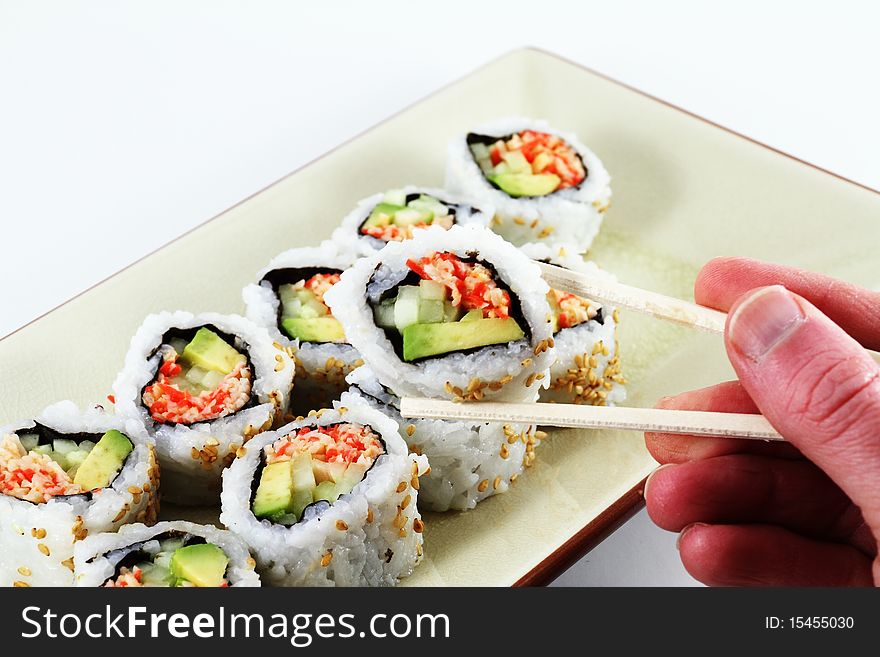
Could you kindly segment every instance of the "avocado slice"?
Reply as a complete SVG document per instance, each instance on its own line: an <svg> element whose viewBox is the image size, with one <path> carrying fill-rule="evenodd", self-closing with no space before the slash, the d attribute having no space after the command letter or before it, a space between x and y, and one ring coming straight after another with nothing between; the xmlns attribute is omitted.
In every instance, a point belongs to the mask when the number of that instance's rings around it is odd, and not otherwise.
<svg viewBox="0 0 880 657"><path fill-rule="evenodd" d="M449 352L508 342L524 338L523 332L514 319L489 318L463 322L420 324L414 324L406 327L403 331L403 352L404 360L408 361Z"/></svg>
<svg viewBox="0 0 880 657"><path fill-rule="evenodd" d="M89 491L106 487L120 469L128 455L133 449L133 445L127 436L116 430L111 430L105 433L78 468L74 478L74 483Z"/></svg>
<svg viewBox="0 0 880 657"><path fill-rule="evenodd" d="M222 585L228 564L228 558L220 547L210 543L201 543L178 548L172 555L170 568L173 576L178 579L185 580L199 587L218 587Z"/></svg>
<svg viewBox="0 0 880 657"><path fill-rule="evenodd" d="M209 370L217 371L225 375L231 373L239 363L245 362L245 357L227 343L215 333L209 329L202 327L197 332L193 339L184 349L180 358L187 363Z"/></svg>
<svg viewBox="0 0 880 657"><path fill-rule="evenodd" d="M286 513L292 504L293 496L293 481L291 465L291 461L282 461L266 465L262 472L257 490L255 494L252 510L256 518L271 518Z"/></svg>
<svg viewBox="0 0 880 657"><path fill-rule="evenodd" d="M282 328L293 338L308 342L324 343L329 342L345 342L345 337L342 325L334 317L319 317L315 318L287 318L282 320Z"/></svg>
<svg viewBox="0 0 880 657"><path fill-rule="evenodd" d="M405 206L382 202L376 205L363 225L365 227L387 226L394 222L395 213L404 209Z"/></svg>
<svg viewBox="0 0 880 657"><path fill-rule="evenodd" d="M489 180L510 196L516 197L527 196L544 196L555 191L561 180L556 174L501 173L496 175L488 176Z"/></svg>

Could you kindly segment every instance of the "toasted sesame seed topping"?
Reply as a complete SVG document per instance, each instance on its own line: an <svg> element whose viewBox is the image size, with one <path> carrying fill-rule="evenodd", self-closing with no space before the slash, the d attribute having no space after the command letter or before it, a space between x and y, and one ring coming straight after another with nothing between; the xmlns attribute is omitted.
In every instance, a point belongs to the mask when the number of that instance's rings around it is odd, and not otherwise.
<svg viewBox="0 0 880 657"><path fill-rule="evenodd" d="M483 492L488 488L489 484L489 483L488 479L484 479L478 484L477 488L478 492Z"/></svg>
<svg viewBox="0 0 880 657"><path fill-rule="evenodd" d="M423 529L424 529L424 525L423 521L419 518L414 518L413 523L413 531L416 533L422 533Z"/></svg>
<svg viewBox="0 0 880 657"><path fill-rule="evenodd" d="M412 437L417 427L413 424L408 424L405 429L408 436Z"/></svg>
<svg viewBox="0 0 880 657"><path fill-rule="evenodd" d="M342 520L340 519L336 521L335 525L337 530L341 531L345 531L348 529L348 525Z"/></svg>
<svg viewBox="0 0 880 657"><path fill-rule="evenodd" d="M44 555L49 557L51 553L49 547L45 544L40 542L37 546L38 550Z"/></svg>
<svg viewBox="0 0 880 657"><path fill-rule="evenodd" d="M324 567L328 567L331 562L333 557L333 553L332 552L328 552L322 557L321 562L321 566Z"/></svg>

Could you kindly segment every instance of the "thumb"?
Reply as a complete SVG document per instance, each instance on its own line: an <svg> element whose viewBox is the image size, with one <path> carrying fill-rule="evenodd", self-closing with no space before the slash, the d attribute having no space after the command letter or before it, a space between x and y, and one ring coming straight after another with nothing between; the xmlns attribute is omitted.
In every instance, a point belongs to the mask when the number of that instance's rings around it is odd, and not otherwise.
<svg viewBox="0 0 880 657"><path fill-rule="evenodd" d="M731 309L726 326L726 343L728 354L742 384L762 412L778 431L807 457L828 474L861 510L876 539L880 542L880 367L860 345L806 300L779 285L754 290L740 298Z"/></svg>

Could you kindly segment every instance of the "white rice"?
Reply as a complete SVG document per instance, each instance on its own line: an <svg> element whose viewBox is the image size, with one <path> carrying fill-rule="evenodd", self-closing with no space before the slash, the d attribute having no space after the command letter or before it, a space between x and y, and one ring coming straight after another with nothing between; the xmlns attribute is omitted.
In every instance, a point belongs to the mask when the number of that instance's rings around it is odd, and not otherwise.
<svg viewBox="0 0 880 657"><path fill-rule="evenodd" d="M108 487L86 494L53 498L41 505L0 494L0 586L68 586L73 584L74 545L88 535L115 530L128 523L137 522L155 523L159 508L159 469L152 440L138 419L113 416L99 406L91 407L82 412L72 402L64 401L47 407L36 421L61 433L87 433L102 434L112 429L123 432L134 445L121 470ZM0 435L26 433L36 425L32 420L0 427Z"/></svg>
<svg viewBox="0 0 880 657"><path fill-rule="evenodd" d="M177 532L200 537L222 549L229 560L226 573L226 578L230 587L260 587L260 580L255 571L255 564L244 542L230 532L207 525L199 525L185 521L159 522L151 527L141 524L133 524L121 528L118 533L104 533L89 537L78 543L75 549L75 568L74 581L76 586L87 587L99 587L115 576L118 563L129 554L131 548L168 532Z"/></svg>
<svg viewBox="0 0 880 657"><path fill-rule="evenodd" d="M350 251L341 248L334 242L324 241L317 247L306 247L289 249L272 259L267 267L257 274L258 283L250 284L244 288L242 295L247 308L246 315L248 319L267 330L273 339L293 352L293 357L296 364L296 394L292 402L291 409L294 414L304 414L311 410L329 406L345 388L344 377L362 362L356 350L350 344L301 342L290 338L280 330L278 323L280 300L269 282L263 280L268 273L277 269L317 267L345 271L355 262L356 256Z"/></svg>
<svg viewBox="0 0 880 657"><path fill-rule="evenodd" d="M552 244L571 243L582 253L587 250L598 232L605 210L609 207L611 194L610 177L599 158L580 141L577 135L552 129L545 121L519 117L511 117L494 121L468 131L484 135L501 137L526 130L533 130L559 136L579 154L587 170L587 178L577 187L560 190L544 197L512 197L489 183L472 155L464 132L449 143L446 170L446 187L454 193L490 204L495 207L495 217L490 227L510 241L519 245L530 242L544 242Z"/></svg>
<svg viewBox="0 0 880 657"><path fill-rule="evenodd" d="M618 314L616 308L593 303L593 307L601 308L601 323L598 317L573 327L564 328L554 333L556 360L550 370L550 387L541 391L540 401L550 401L612 406L625 400L626 391L621 371L617 334ZM534 260L543 261L597 278L614 282L617 278L597 266L594 262L584 260L571 245L553 245L530 243L520 249Z"/></svg>
<svg viewBox="0 0 880 657"><path fill-rule="evenodd" d="M552 347L541 351L551 337L550 309L546 297L549 288L541 277L537 265L516 248L488 230L477 226L455 226L448 230L433 228L421 231L411 240L390 243L380 251L357 262L325 296L325 300L343 326L347 337L376 375L381 383L401 396L424 396L454 399L459 396L454 387L467 393L472 381L479 379L484 399L514 401L533 400L534 390L527 383L538 386L546 384L547 371L554 358ZM464 258L477 251L479 260L491 265L519 302L530 336L507 344L488 346L469 353L453 353L413 363L404 362L396 353L384 330L375 325L370 298L395 285L411 271L405 262L410 258L418 258L436 251L450 251Z"/></svg>
<svg viewBox="0 0 880 657"><path fill-rule="evenodd" d="M344 250L354 252L361 256L367 256L384 247L386 242L360 233L360 227L378 203L383 201L385 193L377 193L358 202L357 207L343 219L340 226L334 230L331 239ZM487 227L495 212L494 208L487 204L476 205L445 190L435 188L410 186L400 189L404 195L421 194L430 196L456 209L455 225L476 225Z"/></svg>
<svg viewBox="0 0 880 657"><path fill-rule="evenodd" d="M119 373L113 386L117 414L141 420L154 438L163 472L163 498L179 504L216 504L220 489L220 476L223 469L234 457L237 449L254 435L269 428L282 419L289 405L295 365L287 352L273 345L273 339L266 330L239 316L208 313L197 315L179 311L174 313L166 312L148 316L132 339L123 370ZM236 337L240 343L233 346L248 354L253 368L251 397L258 404L220 418L195 424L162 424L155 422L142 402L142 391L155 377L162 357L154 352L170 328L194 328L209 324Z"/></svg>
<svg viewBox="0 0 880 657"><path fill-rule="evenodd" d="M352 387L342 395L340 403L349 408L361 403L381 411L393 419L397 424L399 433L412 452L426 456L430 465L430 472L420 479L419 507L435 511L464 510L473 508L482 500L493 495L506 492L515 480L534 459L534 450L539 443L534 426L511 423L472 423L442 420L404 419L399 413L399 399L377 381L366 365L349 375L348 380Z"/></svg>
<svg viewBox="0 0 880 657"><path fill-rule="evenodd" d="M428 468L427 458L409 454L393 420L374 410L360 405L345 409L331 410L256 437L224 473L220 521L248 544L257 561L257 569L266 583L283 586L388 586L411 574L423 554L422 522L417 507L418 490L412 484ZM251 509L252 487L263 447L303 426L323 426L340 422L353 422L370 426L384 440L386 453L378 458L361 483L317 515L310 515L308 508L303 520L289 527L256 518Z"/></svg>

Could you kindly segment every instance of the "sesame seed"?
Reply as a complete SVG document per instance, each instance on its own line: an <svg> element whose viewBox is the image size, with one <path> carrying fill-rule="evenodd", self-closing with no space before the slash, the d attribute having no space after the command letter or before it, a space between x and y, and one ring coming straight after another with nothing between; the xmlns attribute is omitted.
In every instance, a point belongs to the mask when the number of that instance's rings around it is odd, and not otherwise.
<svg viewBox="0 0 880 657"><path fill-rule="evenodd" d="M484 479L478 484L477 488L478 492L482 493L483 492L488 488L489 483L488 479Z"/></svg>
<svg viewBox="0 0 880 657"><path fill-rule="evenodd" d="M44 555L48 557L51 553L49 547L45 544L40 542L37 546L38 550Z"/></svg>
<svg viewBox="0 0 880 657"><path fill-rule="evenodd" d="M17 570L21 575L26 576L26 577L31 575L31 569L26 566L20 566Z"/></svg>
<svg viewBox="0 0 880 657"><path fill-rule="evenodd" d="M21 581L15 581L13 584L14 587L22 588L31 586L25 582Z"/></svg>
<svg viewBox="0 0 880 657"><path fill-rule="evenodd" d="M367 513L366 522L368 523L372 523L374 518L374 516L372 508L369 508Z"/></svg>
<svg viewBox="0 0 880 657"><path fill-rule="evenodd" d="M321 562L321 566L324 567L328 567L331 562L333 557L333 553L332 552L328 552L322 557Z"/></svg>
<svg viewBox="0 0 880 657"><path fill-rule="evenodd" d="M127 491L133 495L141 494L142 490L142 489L136 486L133 485L128 487Z"/></svg>
<svg viewBox="0 0 880 657"><path fill-rule="evenodd" d="M35 538L40 539L46 538L47 532L44 528L36 528L32 530L32 534Z"/></svg>
<svg viewBox="0 0 880 657"><path fill-rule="evenodd" d="M502 444L501 446L500 453L499 453L502 459L507 459L509 455L509 449L506 444Z"/></svg>
<svg viewBox="0 0 880 657"><path fill-rule="evenodd" d="M524 219L520 217L516 217L515 216L514 221L517 225L524 226L526 223Z"/></svg>
<svg viewBox="0 0 880 657"><path fill-rule="evenodd" d="M417 427L413 424L408 424L406 427L406 432L409 437L412 437Z"/></svg>
<svg viewBox="0 0 880 657"><path fill-rule="evenodd" d="M406 488L407 487L407 483L405 481L401 481L398 485L395 492L399 493L403 492Z"/></svg>
<svg viewBox="0 0 880 657"><path fill-rule="evenodd" d="M499 488L501 481L501 477L497 475L493 482L493 489L496 490Z"/></svg>
<svg viewBox="0 0 880 657"><path fill-rule="evenodd" d="M418 476L414 475L411 480L410 484L413 489L417 491L418 491L420 487L419 480Z"/></svg>
<svg viewBox="0 0 880 657"><path fill-rule="evenodd" d="M407 522L407 516L401 513L399 508L398 511L392 524L394 527L399 529L403 527Z"/></svg>
<svg viewBox="0 0 880 657"><path fill-rule="evenodd" d="M61 562L63 566L71 571L74 571L74 559L71 557Z"/></svg>
<svg viewBox="0 0 880 657"><path fill-rule="evenodd" d="M419 518L415 518L413 521L413 531L416 533L422 533L423 529L424 529L424 525L423 521Z"/></svg>
<svg viewBox="0 0 880 657"><path fill-rule="evenodd" d="M340 519L336 521L335 525L337 530L341 531L345 531L348 529L348 525L342 520Z"/></svg>
<svg viewBox="0 0 880 657"><path fill-rule="evenodd" d="M407 494L399 506L400 509L404 509L407 508L412 500L412 496L409 494Z"/></svg>

